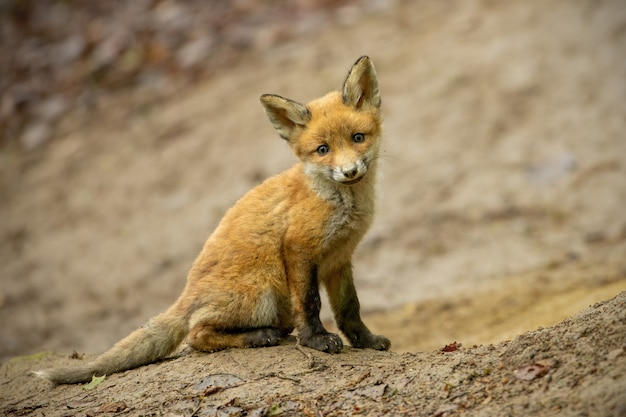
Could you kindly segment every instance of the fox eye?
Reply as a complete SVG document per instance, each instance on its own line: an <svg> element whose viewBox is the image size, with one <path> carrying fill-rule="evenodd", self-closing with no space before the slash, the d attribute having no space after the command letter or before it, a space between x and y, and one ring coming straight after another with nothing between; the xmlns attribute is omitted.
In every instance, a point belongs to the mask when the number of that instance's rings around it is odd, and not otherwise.
<svg viewBox="0 0 626 417"><path fill-rule="evenodd" d="M317 153L321 156L325 155L326 154L329 152L329 147L326 145L320 145L316 150Z"/></svg>
<svg viewBox="0 0 626 417"><path fill-rule="evenodd" d="M356 133L352 135L352 141L356 143L362 143L365 139L365 135L362 133Z"/></svg>

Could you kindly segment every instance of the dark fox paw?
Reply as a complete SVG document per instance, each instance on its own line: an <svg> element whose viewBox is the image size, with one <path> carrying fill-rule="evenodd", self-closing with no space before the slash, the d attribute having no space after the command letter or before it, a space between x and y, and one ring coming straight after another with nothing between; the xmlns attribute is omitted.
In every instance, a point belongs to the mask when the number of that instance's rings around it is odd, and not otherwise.
<svg viewBox="0 0 626 417"><path fill-rule="evenodd" d="M279 343L281 336L281 331L277 329L273 328L264 328L252 331L245 335L244 344L247 347L262 347L275 346Z"/></svg>
<svg viewBox="0 0 626 417"><path fill-rule="evenodd" d="M323 352L332 353L339 353L343 347L343 343L341 339L337 334L329 333L323 334L314 334L310 336L300 338L300 344Z"/></svg>
<svg viewBox="0 0 626 417"><path fill-rule="evenodd" d="M377 350L389 350L391 343L389 339L381 335L373 335L371 339L369 348Z"/></svg>
<svg viewBox="0 0 626 417"><path fill-rule="evenodd" d="M378 350L388 350L391 345L389 339L381 335L376 335L370 334L366 336L361 338L353 342L353 347L358 348L368 348Z"/></svg>

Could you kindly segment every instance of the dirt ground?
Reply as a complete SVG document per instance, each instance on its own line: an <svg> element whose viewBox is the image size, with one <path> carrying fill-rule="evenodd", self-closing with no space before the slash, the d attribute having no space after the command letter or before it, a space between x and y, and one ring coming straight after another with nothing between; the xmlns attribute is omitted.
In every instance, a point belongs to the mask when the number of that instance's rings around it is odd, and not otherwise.
<svg viewBox="0 0 626 417"><path fill-rule="evenodd" d="M177 94L139 108L124 105L133 93L116 99L95 118L79 125L35 155L6 148L0 156L0 359L0 413L4 415L233 415L600 415L626 415L626 294L626 80L626 9L620 1L475 2L371 2L367 13L346 6L341 20L263 51L246 54L233 66ZM385 118L385 151L377 220L355 254L355 274L366 323L392 340L392 353L352 350L332 356L294 347L293 339L276 348L185 355L174 360L111 376L90 392L78 386L52 388L26 372L70 362L70 353L96 355L172 303L183 287L186 271L226 209L250 188L293 164L293 157L267 121L257 97L272 92L304 102L339 86L351 64L363 53L372 57L378 72ZM333 323L327 310L322 313L330 329ZM453 352L439 351L448 344Z"/></svg>
<svg viewBox="0 0 626 417"><path fill-rule="evenodd" d="M48 383L26 374L27 369L68 364L76 360L49 353L14 359L3 366L3 415L81 416L116 415L171 416L329 416L356 415L449 416L454 415L497 416L556 415L621 417L626 411L624 388L626 381L626 347L623 336L626 331L626 292L608 302L599 304L552 328L529 332L510 342L479 346L448 346L448 352L391 353L347 348L339 355L330 355L297 346L293 340L273 348L232 350L209 354L195 353L107 378L93 389L85 389L79 386L62 386L51 389Z"/></svg>

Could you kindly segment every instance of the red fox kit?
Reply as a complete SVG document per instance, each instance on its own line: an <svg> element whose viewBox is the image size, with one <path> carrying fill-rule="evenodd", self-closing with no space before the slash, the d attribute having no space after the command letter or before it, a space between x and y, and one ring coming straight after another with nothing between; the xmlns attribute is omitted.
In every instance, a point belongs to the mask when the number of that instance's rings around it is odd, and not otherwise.
<svg viewBox="0 0 626 417"><path fill-rule="evenodd" d="M172 353L186 337L189 345L197 350L209 352L232 347L260 347L277 345L280 339L297 329L300 345L335 354L343 348L341 337L325 330L319 318L320 306L319 284L325 285L338 327L354 347L387 350L391 344L386 337L372 334L361 320L359 303L353 281L351 258L355 248L371 224L374 212L375 186L381 136L381 101L374 67L368 57L361 57L352 67L340 92L332 92L305 105L276 95L262 95L261 101L271 122L299 159L298 163L283 173L269 179L249 192L230 209L207 241L189 272L186 286L178 299L169 309L123 339L92 362L68 368L35 372L40 376L58 384L85 382L96 376L107 375L152 363Z"/></svg>

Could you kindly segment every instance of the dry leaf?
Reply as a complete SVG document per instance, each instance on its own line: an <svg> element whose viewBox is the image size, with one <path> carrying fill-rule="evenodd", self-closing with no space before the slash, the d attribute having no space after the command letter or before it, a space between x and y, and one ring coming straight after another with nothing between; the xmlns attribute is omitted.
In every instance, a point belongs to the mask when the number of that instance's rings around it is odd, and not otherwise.
<svg viewBox="0 0 626 417"><path fill-rule="evenodd" d="M445 353L457 351L462 345L461 343L457 343L456 341L452 343L448 345L447 345L440 350Z"/></svg>
<svg viewBox="0 0 626 417"><path fill-rule="evenodd" d="M541 377L547 374L550 369L549 365L538 363L532 363L523 365L517 369L514 373L515 377L521 380L533 380Z"/></svg>
<svg viewBox="0 0 626 417"><path fill-rule="evenodd" d="M82 388L84 389L82 390L91 390L95 388L105 380L106 376L106 375L100 376L102 377L97 377L94 375L89 383L84 385Z"/></svg>
<svg viewBox="0 0 626 417"><path fill-rule="evenodd" d="M119 402L108 403L101 406L97 411L100 413L117 413L122 411L126 409L127 405L122 401L117 401Z"/></svg>

